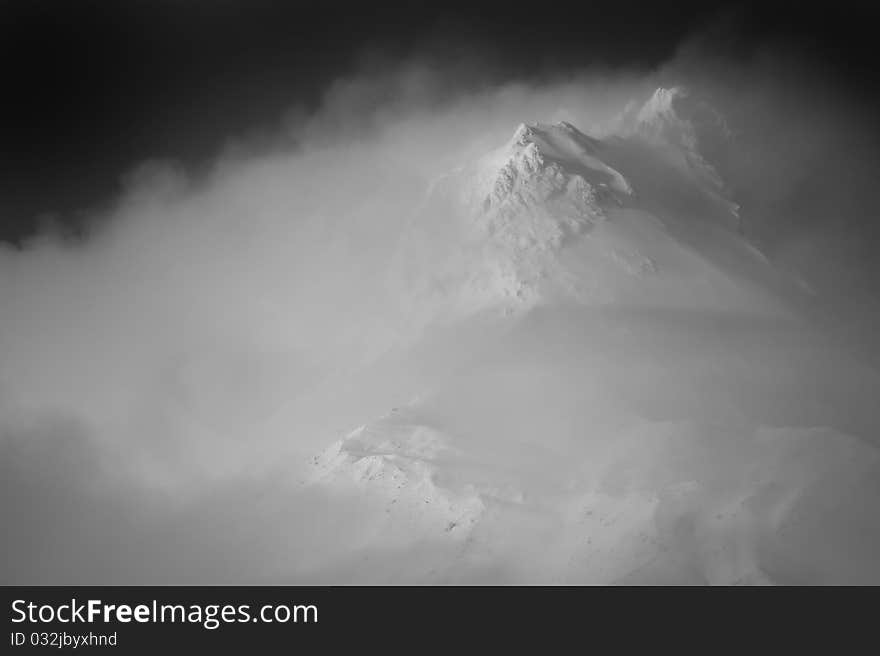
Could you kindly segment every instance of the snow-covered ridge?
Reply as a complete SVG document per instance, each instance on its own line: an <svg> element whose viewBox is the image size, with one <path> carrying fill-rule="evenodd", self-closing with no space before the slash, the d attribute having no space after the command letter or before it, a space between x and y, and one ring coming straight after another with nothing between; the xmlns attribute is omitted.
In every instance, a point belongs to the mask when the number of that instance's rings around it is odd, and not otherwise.
<svg viewBox="0 0 880 656"><path fill-rule="evenodd" d="M588 457L530 450L514 440L499 461L486 460L471 443L443 433L406 407L354 431L314 458L308 485L371 500L378 523L351 549L368 551L375 543L416 550L433 545L424 571L408 571L404 565L378 561L375 572L361 573L365 581L412 579L452 583L482 570L489 573L506 561L519 563L513 571L496 575L514 580L649 584L662 583L764 584L820 580L858 581L859 572L876 581L877 567L870 548L880 539L870 502L852 503L852 499L877 499L878 452L850 436L826 429L752 427L741 434L716 426L679 422L643 422L604 439L605 446ZM855 526L831 538L837 547L846 546L852 561L834 563L822 548L801 542L823 525ZM861 530L862 541L852 539Z"/></svg>
<svg viewBox="0 0 880 656"><path fill-rule="evenodd" d="M508 147L513 150L512 158L504 169L511 167L518 168L516 160L524 156L533 165L524 170L529 174L544 168L566 170L572 175L578 175L594 187L605 188L626 196L633 194L631 186L622 174L602 161L601 157L604 146L601 141L585 135L568 122L563 122L553 125L537 124L531 126L520 123Z"/></svg>
<svg viewBox="0 0 880 656"><path fill-rule="evenodd" d="M618 119L618 132L626 138L643 140L653 146L666 149L682 159L678 162L671 162L685 173L691 175L706 192L727 203L731 212L737 214L740 208L730 198L730 192L719 169L721 156L734 135L725 117L711 104L681 85L668 88L659 87L643 105L630 104Z"/></svg>
<svg viewBox="0 0 880 656"><path fill-rule="evenodd" d="M485 507L480 492L472 485L457 486L442 478L442 471L462 455L442 432L419 421L404 410L393 412L367 425L359 427L313 458L306 485L327 487L373 497L383 506L386 522L382 530L386 537L395 536L395 543L427 538L461 541L476 523Z"/></svg>
<svg viewBox="0 0 880 656"><path fill-rule="evenodd" d="M412 312L428 319L438 312L456 315L499 306L508 312L532 306L553 295L606 301L618 285L612 278L656 275L656 264L637 242L621 246L616 237L604 248L605 231L595 230L618 215L646 209L651 213L672 199L693 198L698 219L736 225L738 206L731 200L715 167L700 155L698 132L690 118L699 116L687 91L659 89L633 116L627 135L600 139L585 134L568 122L520 124L506 143L474 161L464 163L432 185L422 207L402 237L393 278L408 280L409 288L402 294L411 300ZM578 247L591 240L593 265L602 269L603 284L584 296L583 266L574 271L563 261L565 252ZM614 255L626 251L624 259Z"/></svg>
<svg viewBox="0 0 880 656"><path fill-rule="evenodd" d="M519 125L507 143L473 162L466 163L436 183L429 192L426 202L401 244L400 259L408 262L416 287L415 294L430 304L451 302L465 308L476 309L499 304L509 306L530 305L540 299L543 288L554 287L565 275L557 258L563 247L576 241L608 218L608 211L632 204L634 189L623 173L603 161L607 144L587 136L568 123L550 124Z"/></svg>
<svg viewBox="0 0 880 656"><path fill-rule="evenodd" d="M729 126L725 117L713 105L681 86L674 86L669 88L661 87L655 90L651 97L640 106L631 102L619 118L619 131L626 135L637 134L649 140L674 145L695 153L709 147L708 141L725 141L733 139L733 133Z"/></svg>

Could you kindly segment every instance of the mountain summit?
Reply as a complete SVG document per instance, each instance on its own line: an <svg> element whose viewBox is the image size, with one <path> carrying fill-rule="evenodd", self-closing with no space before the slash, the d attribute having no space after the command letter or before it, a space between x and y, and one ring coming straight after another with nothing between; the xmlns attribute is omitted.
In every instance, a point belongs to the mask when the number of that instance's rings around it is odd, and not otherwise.
<svg viewBox="0 0 880 656"><path fill-rule="evenodd" d="M738 219L739 208L732 200L730 190L723 177L726 157L733 134L724 115L708 102L681 85L668 88L659 87L642 106L631 103L617 119L619 133L629 139L640 139L657 148L665 151L672 164L688 175L693 176L706 193L727 204L729 211Z"/></svg>
<svg viewBox="0 0 880 656"><path fill-rule="evenodd" d="M684 91L659 89L640 111L634 129L625 135L600 139L587 135L568 122L520 124L506 144L446 174L432 185L423 204L403 235L391 279L407 281L403 293L415 313L424 318L440 314L450 316L496 306L509 313L550 299L563 297L581 302L606 302L651 286L633 286L631 277L656 276L661 260L674 272L691 256L670 256L665 249L683 249L671 229L680 224L686 234L716 241L722 249L746 252L749 246L733 233L739 212L716 171L701 155L692 123L680 117L677 107L687 97ZM719 227L717 234L705 235L706 225ZM743 266L750 267L755 252L750 251ZM704 228L689 230L686 225L704 224Z"/></svg>

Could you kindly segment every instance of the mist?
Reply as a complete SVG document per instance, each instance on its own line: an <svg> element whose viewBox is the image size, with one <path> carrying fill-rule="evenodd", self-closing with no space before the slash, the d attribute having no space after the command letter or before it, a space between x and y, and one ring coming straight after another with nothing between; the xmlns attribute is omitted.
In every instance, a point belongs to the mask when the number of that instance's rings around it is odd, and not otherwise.
<svg viewBox="0 0 880 656"><path fill-rule="evenodd" d="M80 236L50 227L21 244L0 247L0 461L3 471L4 583L286 583L430 580L477 582L562 580L567 545L581 538L569 525L493 515L475 539L483 546L502 536L500 553L481 552L446 578L426 575L455 559L447 542L421 543L404 529L376 531L384 507L368 493L307 485L309 462L352 430L403 406L418 425L444 426L518 487L555 500L560 480L584 475L585 462L609 499L621 485L653 489L685 471L707 491L699 503L714 511L744 494L733 470L798 482L813 475L828 500L876 497L877 373L853 354L876 352L878 269L869 249L876 236L877 127L853 93L786 44L764 43L745 57L715 51L699 36L683 43L674 59L652 71L587 69L520 81L493 82L489 73L461 79L462 69L481 69L477 55L451 66L425 55L392 64L370 56L358 70L329 84L317 111L294 106L278 125L255 136L232 135L211 164L194 173L173 162L145 162L125 175L125 191L105 210L93 212ZM720 169L741 205L745 234L775 264L810 292L769 321L752 295L730 310L707 308L537 312L501 335L480 320L460 328L427 329L413 314L398 257L404 239L423 207L427 192L451 171L509 141L520 123L567 121L591 136L613 136L627 102L643 102L656 87L672 83L705 95L726 116L733 135ZM776 581L852 580L879 567L862 543L851 549L850 565L837 563L832 539L808 566L770 557ZM785 447L764 443L771 432L807 436L828 459L787 460ZM663 560L648 580L711 581L711 573L692 574L685 560ZM670 522L657 525L684 554L699 548L676 533L676 509ZM644 462L653 448L658 453L649 472L615 464L632 451ZM855 459L864 477L846 484L833 476ZM675 294L660 286L652 306L678 306ZM855 511L875 544L868 500ZM455 235L437 234L427 248L435 254ZM665 501L667 510L697 503L686 495ZM466 478L463 460L444 474ZM775 472L761 462L783 462Z"/></svg>

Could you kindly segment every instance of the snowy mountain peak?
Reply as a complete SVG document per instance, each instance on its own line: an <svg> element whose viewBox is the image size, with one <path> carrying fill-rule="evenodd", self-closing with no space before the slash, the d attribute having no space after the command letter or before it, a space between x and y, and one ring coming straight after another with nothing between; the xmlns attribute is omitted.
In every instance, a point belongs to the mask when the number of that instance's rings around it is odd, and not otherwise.
<svg viewBox="0 0 880 656"><path fill-rule="evenodd" d="M649 121L656 116L675 116L675 105L681 101L687 99L690 95L687 89L681 86L674 86L669 88L660 87L655 90L651 97L642 107L639 113L639 119L643 121Z"/></svg>
<svg viewBox="0 0 880 656"><path fill-rule="evenodd" d="M553 296L599 302L633 290L630 279L652 277L657 273L656 258L648 253L666 238L637 214L650 207L651 213L673 208L680 215L684 201L693 220L736 221L737 206L728 197L716 168L699 154L697 134L679 102L692 97L682 88L659 89L639 113L641 129L622 139L596 139L567 122L518 124L511 137L497 149L450 172L433 184L403 238L397 258L404 273L395 278L409 281L405 294L418 309L411 313L428 321L439 314L460 316L491 307L528 308ZM622 235L631 229L638 233Z"/></svg>
<svg viewBox="0 0 880 656"><path fill-rule="evenodd" d="M683 86L659 87L642 105L631 101L617 119L615 132L623 138L640 142L652 149L664 153L671 166L678 169L706 193L724 206L734 221L738 223L738 206L733 200L724 179L725 167L733 134L724 115L706 99Z"/></svg>
<svg viewBox="0 0 880 656"><path fill-rule="evenodd" d="M706 99L682 86L658 87L644 103L630 102L616 120L617 132L624 137L639 137L654 144L679 147L711 160L718 149L732 138L732 132L724 115Z"/></svg>
<svg viewBox="0 0 880 656"><path fill-rule="evenodd" d="M684 87L677 86L669 88L658 88L651 97L641 108L636 117L635 132L644 137L695 151L711 147L711 142L728 141L731 137L731 132L724 116L707 101L693 94Z"/></svg>
<svg viewBox="0 0 880 656"><path fill-rule="evenodd" d="M604 147L601 141L589 137L567 122L554 124L519 124L508 144L482 158L472 167L467 167L466 175L473 183L465 186L466 202L480 212L487 213L494 209L509 215L509 210L542 204L560 195L566 195L570 199L583 201L586 194L590 207L588 213L600 212L600 206L609 202L620 206L633 192L631 185L621 173L602 160Z"/></svg>
<svg viewBox="0 0 880 656"><path fill-rule="evenodd" d="M515 131L510 143L512 144L523 146L527 145L532 134L532 128L528 125L524 123L520 123Z"/></svg>
<svg viewBox="0 0 880 656"><path fill-rule="evenodd" d="M553 124L520 124L505 145L457 169L432 186L421 211L412 224L399 254L408 279L413 281L414 302L432 316L439 306L456 315L499 304L529 304L541 297L541 289L559 277L557 256L562 247L606 219L607 209L623 206L632 194L632 187L623 175L600 159L604 146L567 123Z"/></svg>

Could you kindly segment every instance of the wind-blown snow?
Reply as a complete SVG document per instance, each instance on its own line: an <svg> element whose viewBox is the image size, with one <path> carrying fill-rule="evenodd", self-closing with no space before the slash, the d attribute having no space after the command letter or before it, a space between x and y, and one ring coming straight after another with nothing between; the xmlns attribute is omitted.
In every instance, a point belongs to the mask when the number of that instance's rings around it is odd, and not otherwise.
<svg viewBox="0 0 880 656"><path fill-rule="evenodd" d="M46 242L0 253L0 479L6 487L4 583L322 582L817 583L880 582L878 371L815 320L822 293L781 269L743 231L748 210L726 156L742 136L697 91L664 87L625 108L610 129L591 129L614 115L624 94L611 83L552 85L539 93L514 85L425 111L394 102L369 113L357 99L407 94L358 79L334 88L332 106L307 122L297 152L223 162L205 183L188 185L173 174L140 177L101 230L81 244ZM755 172L752 192L780 182L773 157Z"/></svg>
<svg viewBox="0 0 880 656"><path fill-rule="evenodd" d="M752 584L880 581L880 524L872 511L880 501L880 450L854 435L869 435L875 425L869 392L880 380L822 339L796 313L800 291L736 233L736 208L714 167L701 156L695 128L675 110L687 92L661 89L638 112L631 130L603 141L589 137L569 124L519 126L508 144L437 181L401 243L397 265L407 270L413 311L421 313L417 333L436 360L425 372L419 398L357 429L315 456L303 485L373 500L374 524L352 546L352 554L321 571L317 579L347 581L670 583ZM847 369L843 388L824 382L834 369ZM418 345L403 348L418 360Z"/></svg>

